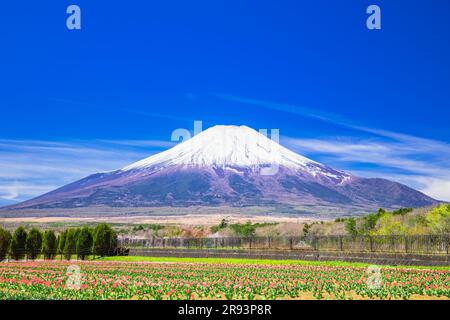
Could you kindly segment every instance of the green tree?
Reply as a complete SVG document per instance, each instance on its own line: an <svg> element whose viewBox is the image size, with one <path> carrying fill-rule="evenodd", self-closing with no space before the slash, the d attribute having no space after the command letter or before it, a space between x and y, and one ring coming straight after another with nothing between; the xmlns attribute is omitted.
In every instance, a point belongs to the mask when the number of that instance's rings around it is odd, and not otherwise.
<svg viewBox="0 0 450 320"><path fill-rule="evenodd" d="M349 235L356 236L358 233L356 225L356 221L355 218L350 218L346 220L345 224L345 228L346 230Z"/></svg>
<svg viewBox="0 0 450 320"><path fill-rule="evenodd" d="M398 209L392 212L393 215L399 215L403 216L413 211L413 209L411 208L401 208L399 209Z"/></svg>
<svg viewBox="0 0 450 320"><path fill-rule="evenodd" d="M363 220L362 227L362 231L364 234L368 234L375 229L375 228L380 217L381 216L377 213L375 214L370 214L364 217Z"/></svg>
<svg viewBox="0 0 450 320"><path fill-rule="evenodd" d="M92 233L90 229L91 228L86 227L82 229L81 229L78 235L77 245L76 246L76 250L78 257L82 260L84 260L86 256L90 255L92 251L93 241Z"/></svg>
<svg viewBox="0 0 450 320"><path fill-rule="evenodd" d="M211 227L212 234L213 233L215 233L227 227L228 225L228 221L226 219L222 219L220 223L217 225Z"/></svg>
<svg viewBox="0 0 450 320"><path fill-rule="evenodd" d="M312 226L307 223L306 222L303 226L303 234L306 235L309 233L311 227Z"/></svg>
<svg viewBox="0 0 450 320"><path fill-rule="evenodd" d="M116 233L112 230L110 226L106 224L100 224L94 229L93 238L93 253L97 255L103 256L112 255L117 246L117 237Z"/></svg>
<svg viewBox="0 0 450 320"><path fill-rule="evenodd" d="M426 215L425 219L432 232L436 234L443 234L450 233L450 204L442 204L434 208Z"/></svg>
<svg viewBox="0 0 450 320"><path fill-rule="evenodd" d="M230 227L234 232L237 235L243 237L253 237L256 235L256 231L257 225L253 224L249 221L248 221L244 224L238 224L240 223L230 225Z"/></svg>
<svg viewBox="0 0 450 320"><path fill-rule="evenodd" d="M67 232L65 240L64 251L64 256L66 260L70 260L72 255L76 253L76 248L78 237L78 229L68 229Z"/></svg>
<svg viewBox="0 0 450 320"><path fill-rule="evenodd" d="M65 245L66 240L67 236L68 230L64 230L58 237L58 252L60 255L64 255Z"/></svg>
<svg viewBox="0 0 450 320"><path fill-rule="evenodd" d="M376 232L376 235L406 235L410 232L407 226L402 224L400 220L394 216L390 214L386 214L381 216L379 222L379 226Z"/></svg>
<svg viewBox="0 0 450 320"><path fill-rule="evenodd" d="M0 261L4 260L6 257L8 253L8 251L10 247L12 237L10 232L1 228L0 229Z"/></svg>
<svg viewBox="0 0 450 320"><path fill-rule="evenodd" d="M41 233L38 229L34 228L30 230L31 231L27 234L26 241L26 252L29 259L33 260L37 258L37 257L40 253L42 246L42 235Z"/></svg>
<svg viewBox="0 0 450 320"><path fill-rule="evenodd" d="M11 257L16 260L19 260L24 258L26 251L26 244L27 234L24 228L20 227L15 230L11 242L10 252L11 250Z"/></svg>
<svg viewBox="0 0 450 320"><path fill-rule="evenodd" d="M52 231L45 231L42 238L42 252L44 256L44 259L48 259L48 260L52 259L56 256L57 250L57 239L54 232Z"/></svg>

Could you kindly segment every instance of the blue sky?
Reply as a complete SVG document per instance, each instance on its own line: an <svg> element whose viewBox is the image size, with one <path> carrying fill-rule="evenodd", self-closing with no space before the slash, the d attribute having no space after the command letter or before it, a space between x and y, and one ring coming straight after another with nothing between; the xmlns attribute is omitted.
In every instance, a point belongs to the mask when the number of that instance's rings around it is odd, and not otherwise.
<svg viewBox="0 0 450 320"><path fill-rule="evenodd" d="M450 200L450 40L450 2L437 0L404 1L356 0L328 1L130 1L124 3L76 0L72 1L36 1L25 4L16 2L3 3L0 12L0 105L1 115L0 138L0 205L24 200L95 172L115 169L172 146L171 133L176 128L193 129L193 120L202 120L204 128L218 124L243 124L256 128L279 128L282 144L317 161L364 176L389 178L409 185L440 199ZM82 30L71 31L66 28L66 7L71 4L79 4L82 16ZM382 31L366 29L366 8L372 4L380 5L382 15Z"/></svg>

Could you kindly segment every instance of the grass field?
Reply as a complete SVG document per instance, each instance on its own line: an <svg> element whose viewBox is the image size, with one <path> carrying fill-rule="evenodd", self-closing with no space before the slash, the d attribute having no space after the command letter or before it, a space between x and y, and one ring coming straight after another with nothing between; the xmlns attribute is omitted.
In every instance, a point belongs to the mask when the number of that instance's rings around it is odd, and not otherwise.
<svg viewBox="0 0 450 320"><path fill-rule="evenodd" d="M99 259L105 261L139 262L156 262L189 263L203 263L220 264L224 263L231 264L245 264L268 265L292 265L317 266L366 267L372 266L373 264L351 262L335 261L316 261L294 260L247 259L243 258L200 258L178 257L155 257L133 256L117 256L113 257L106 257ZM392 268L415 269L446 270L450 272L450 266L378 266L381 268Z"/></svg>
<svg viewBox="0 0 450 320"><path fill-rule="evenodd" d="M437 299L450 299L450 268L400 267L381 267L377 282L372 282L374 275L366 264L354 264L342 262L319 262L237 259L122 257L91 261L45 261L0 263L0 299L196 299ZM79 278L74 270L68 273L68 267L76 265L80 268ZM72 286L79 279L79 286Z"/></svg>

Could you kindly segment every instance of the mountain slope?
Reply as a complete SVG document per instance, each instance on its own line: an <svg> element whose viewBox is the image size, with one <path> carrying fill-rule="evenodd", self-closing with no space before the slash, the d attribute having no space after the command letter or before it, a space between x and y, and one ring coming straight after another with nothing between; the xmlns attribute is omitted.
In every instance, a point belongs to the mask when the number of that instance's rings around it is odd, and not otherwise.
<svg viewBox="0 0 450 320"><path fill-rule="evenodd" d="M314 210L314 206L344 207L351 211L379 208L417 207L435 204L437 201L419 192L401 184L383 179L367 179L354 176L339 170L336 170L294 153L254 130L245 126L215 126L204 131L191 139L163 152L137 162L116 171L95 174L36 198L10 207L11 209L32 208L70 208L102 205L119 207L166 206L251 206L279 205L287 206L308 205Z"/></svg>

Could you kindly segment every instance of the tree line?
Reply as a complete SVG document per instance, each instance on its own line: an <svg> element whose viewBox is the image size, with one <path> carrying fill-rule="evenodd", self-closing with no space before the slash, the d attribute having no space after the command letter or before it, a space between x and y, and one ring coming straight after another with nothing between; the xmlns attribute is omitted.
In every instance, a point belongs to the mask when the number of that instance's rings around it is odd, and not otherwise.
<svg viewBox="0 0 450 320"><path fill-rule="evenodd" d="M108 224L100 224L93 228L86 227L80 228L73 228L65 230L57 235L54 231L50 230L42 232L36 228L32 228L28 233L23 227L18 227L13 234L4 229L0 228L0 262L8 257L15 260L20 260L25 258L33 260L42 254L43 258L47 260L55 259L58 254L69 261L74 254L82 260L91 255L104 256L113 255L117 248L117 235Z"/></svg>

